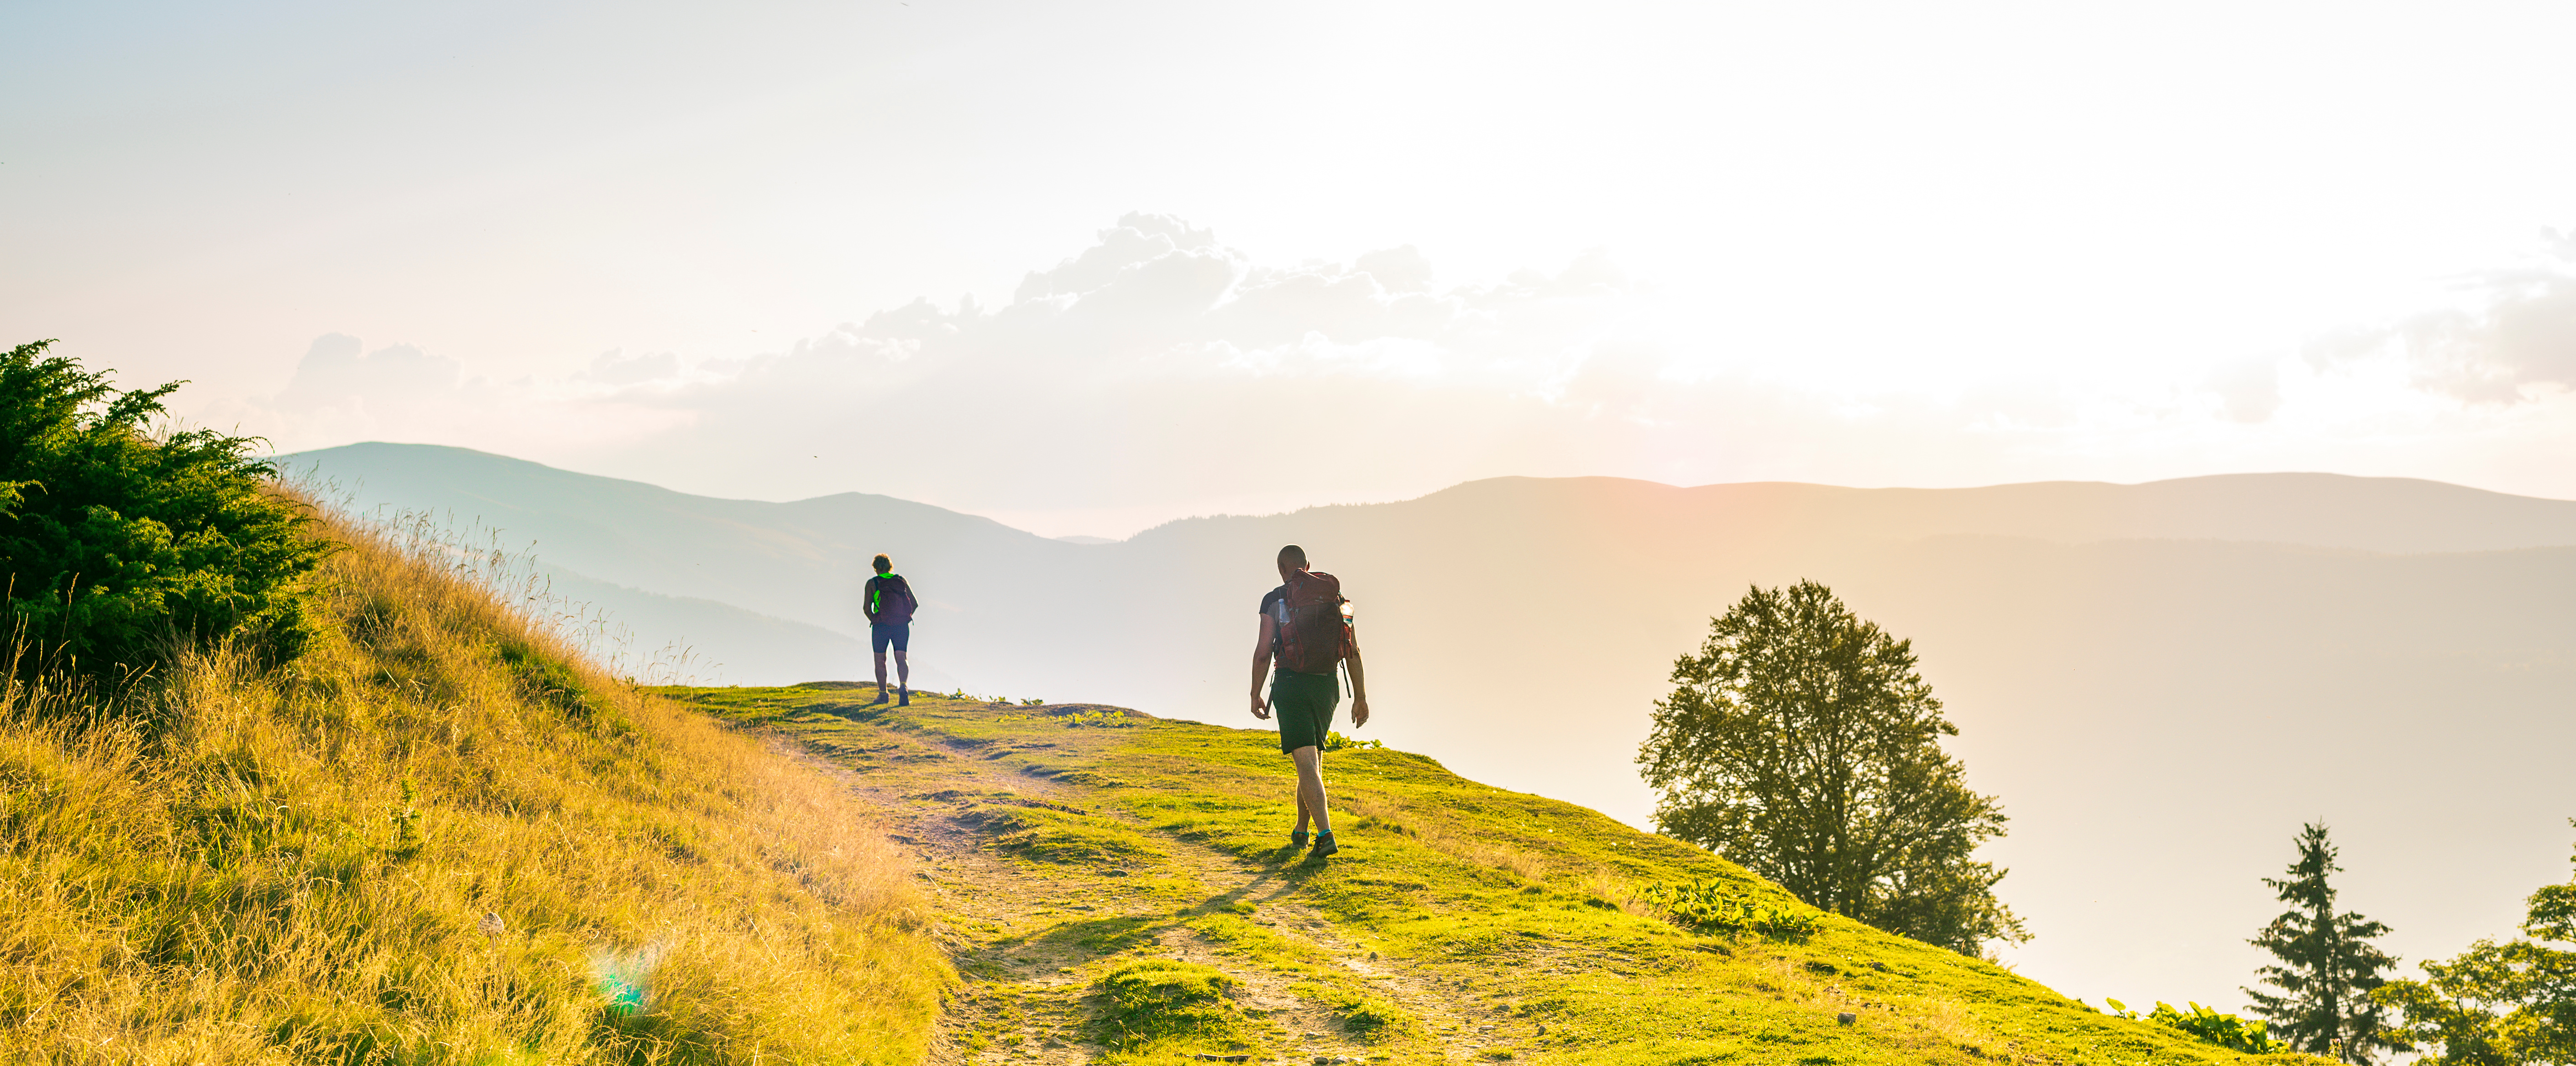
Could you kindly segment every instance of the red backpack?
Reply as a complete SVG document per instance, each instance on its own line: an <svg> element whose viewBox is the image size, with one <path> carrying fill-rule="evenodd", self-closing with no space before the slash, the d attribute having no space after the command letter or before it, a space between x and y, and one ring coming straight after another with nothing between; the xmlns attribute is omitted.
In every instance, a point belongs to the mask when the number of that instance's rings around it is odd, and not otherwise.
<svg viewBox="0 0 2576 1066"><path fill-rule="evenodd" d="M1349 623L1343 613L1344 598L1340 593L1338 580L1328 573L1292 570L1287 583L1288 594L1285 601L1285 618L1276 627L1279 668L1303 674L1332 675L1352 644Z"/></svg>

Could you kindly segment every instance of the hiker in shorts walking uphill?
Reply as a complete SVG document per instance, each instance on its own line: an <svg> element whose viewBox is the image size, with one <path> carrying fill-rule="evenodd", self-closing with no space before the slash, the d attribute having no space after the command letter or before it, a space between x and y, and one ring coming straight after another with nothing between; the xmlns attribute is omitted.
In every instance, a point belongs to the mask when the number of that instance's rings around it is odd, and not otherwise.
<svg viewBox="0 0 2576 1066"><path fill-rule="evenodd" d="M1251 714L1260 719L1278 718L1281 750L1293 759L1298 773L1298 820L1290 839L1293 847L1306 847L1310 819L1315 827L1311 857L1329 856L1339 850L1330 823L1320 761L1341 690L1335 668L1346 661L1353 695L1353 727L1365 726L1370 717L1360 653L1337 578L1310 570L1303 548L1290 544L1279 551L1277 565L1283 584L1263 597L1258 640L1252 664ZM1271 683L1266 701L1262 689L1266 675ZM1278 670L1271 674L1275 656Z"/></svg>
<svg viewBox="0 0 2576 1066"><path fill-rule="evenodd" d="M871 560L876 575L868 580L864 589L863 609L870 622L870 635L878 693L871 705L887 703L887 651L891 645L895 661L900 695L898 705L909 706L908 661L909 626L918 603L906 579L891 572L890 557L879 553Z"/></svg>

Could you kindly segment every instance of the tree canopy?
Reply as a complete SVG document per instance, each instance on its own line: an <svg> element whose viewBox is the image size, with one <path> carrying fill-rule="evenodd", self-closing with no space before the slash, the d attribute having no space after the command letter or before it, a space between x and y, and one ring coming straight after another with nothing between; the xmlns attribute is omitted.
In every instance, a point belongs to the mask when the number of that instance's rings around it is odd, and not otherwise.
<svg viewBox="0 0 2576 1066"><path fill-rule="evenodd" d="M307 531L311 520L302 506L271 491L272 466L252 456L257 440L200 429L155 434L149 424L181 382L121 393L71 359L45 355L51 340L19 345L0 358L0 557L5 557L8 598L22 652L18 669L58 669L101 677L149 669L182 642L241 634L275 659L292 657L307 633L301 583L328 549Z"/></svg>
<svg viewBox="0 0 2576 1066"><path fill-rule="evenodd" d="M2375 1051L2400 1049L2406 1045L2385 1026L2384 1007L2368 997L2387 980L2382 973L2396 961L2368 941L2387 933L2388 926L2348 911L2338 913L2329 875L2342 870L2324 824L2308 824L2297 840L2298 856L2281 879L2263 879L2290 908L2248 942L2269 951L2279 962L2258 969L2258 978L2281 993L2245 988L2255 1013L2270 1020L2273 1032L2292 1048L2353 1063L2367 1063Z"/></svg>
<svg viewBox="0 0 2576 1066"><path fill-rule="evenodd" d="M1754 588L1712 626L1699 652L1676 659L1673 692L1655 705L1652 734L1637 757L1646 779L1660 794L1656 816L1661 831L1709 848L1769 878L1811 904L1905 936L1979 956L1987 940L2026 940L2023 927L1992 891L2005 872L1971 857L1979 843L2005 833L1999 801L1967 789L1962 765L1941 749L1940 739L1957 733L1917 670L1910 644L1857 617L1824 585L1803 581L1783 589Z"/></svg>
<svg viewBox="0 0 2576 1066"><path fill-rule="evenodd" d="M2576 944L2576 883L2543 886L2528 898L2522 938L2502 944L2482 939L2451 961L2422 963L2425 979L2390 981L2372 993L2375 1002L2404 1011L2403 1039L2428 1053L2416 1061L2427 1066L2518 1066L2525 1063L2576 1063L2576 952L2548 944Z"/></svg>

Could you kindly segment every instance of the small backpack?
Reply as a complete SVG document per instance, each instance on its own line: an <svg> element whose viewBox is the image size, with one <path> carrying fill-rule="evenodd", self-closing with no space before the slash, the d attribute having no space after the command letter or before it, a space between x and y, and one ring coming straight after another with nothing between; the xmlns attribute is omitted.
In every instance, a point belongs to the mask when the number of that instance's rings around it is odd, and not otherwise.
<svg viewBox="0 0 2576 1066"><path fill-rule="evenodd" d="M1283 604L1284 616L1276 627L1279 668L1293 672L1332 676L1351 645L1349 624L1342 611L1346 601L1340 593L1338 579L1324 572L1292 571L1287 584L1288 594Z"/></svg>
<svg viewBox="0 0 2576 1066"><path fill-rule="evenodd" d="M917 601L904 578L889 572L871 578L865 588L878 624L905 624L910 622L917 607Z"/></svg>

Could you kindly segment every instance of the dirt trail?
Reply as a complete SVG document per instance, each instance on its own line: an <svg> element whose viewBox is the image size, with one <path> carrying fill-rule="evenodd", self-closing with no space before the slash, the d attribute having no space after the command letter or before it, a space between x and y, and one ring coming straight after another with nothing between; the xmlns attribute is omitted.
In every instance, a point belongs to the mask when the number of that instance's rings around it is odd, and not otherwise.
<svg viewBox="0 0 2576 1066"><path fill-rule="evenodd" d="M1241 959L1176 919L1170 896L1157 899L1117 878L999 855L962 815L978 802L1003 791L1025 800L1089 807L1082 790L1021 773L994 758L1001 753L932 735L887 730L868 771L856 772L782 738L781 748L832 773L885 811L893 839L913 849L939 913L942 939L965 982L942 1018L929 1061L936 1066L1090 1063L1105 1049L1087 1039L1085 1025L1101 1007L1082 965L1108 954L1179 959L1220 969L1239 982L1235 1002L1269 1031L1255 1063L1420 1061L1422 1054L1390 1053L1344 1033L1336 1016L1290 988L1302 978ZM1245 901L1255 905L1250 920L1344 972L1419 1019L1439 1051L1430 1061L1473 1060L1490 1047L1523 1041L1536 1027L1477 997L1461 969L1381 959L1342 938L1326 916L1292 897L1293 884L1283 875L1174 835L1144 830L1171 857L1163 871L1195 879L1208 896L1202 907ZM1040 746L1075 755L1116 742L1106 731L1066 730L1066 740ZM1081 944L1086 928L1124 937L1111 951ZM1095 813L1137 824L1112 810Z"/></svg>

